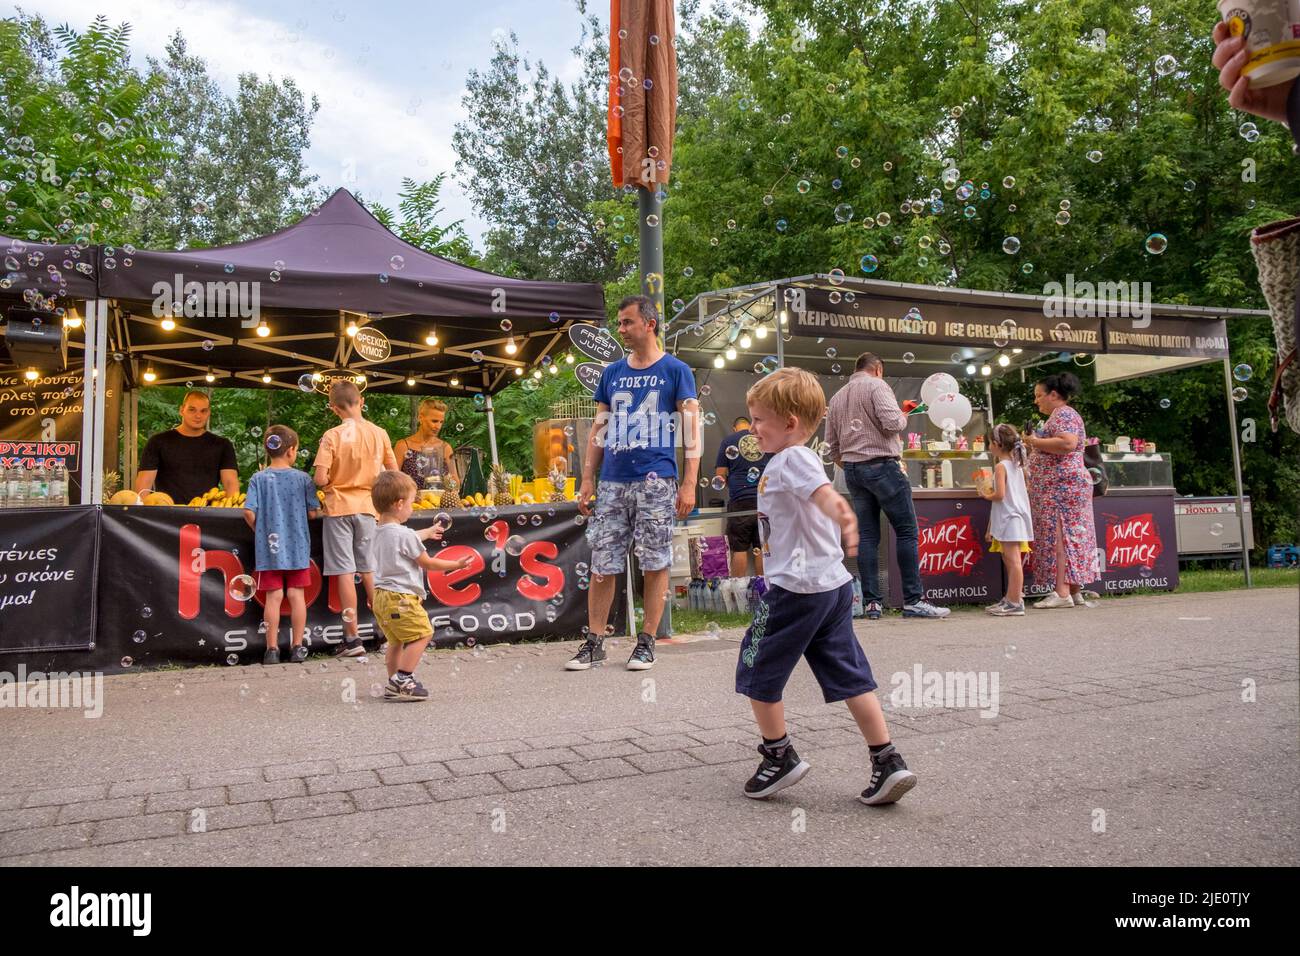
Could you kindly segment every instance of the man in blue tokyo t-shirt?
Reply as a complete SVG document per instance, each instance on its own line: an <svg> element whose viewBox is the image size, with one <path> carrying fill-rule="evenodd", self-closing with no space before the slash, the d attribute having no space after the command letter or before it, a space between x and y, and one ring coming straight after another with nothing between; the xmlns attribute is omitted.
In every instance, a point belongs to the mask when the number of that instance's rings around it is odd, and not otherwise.
<svg viewBox="0 0 1300 956"><path fill-rule="evenodd" d="M603 641L618 578L623 573L629 545L634 547L644 573L644 623L626 667L633 670L648 670L654 663L654 640L663 612L672 562L672 537L674 517L686 517L694 507L701 452L698 405L693 373L686 364L664 352L657 339L660 317L653 301L645 296L629 296L620 303L617 328L629 355L605 368L594 395L598 411L585 454L578 502L582 515L592 515L587 535L592 548L589 618L583 646L565 668L580 671L606 659ZM685 447L685 472L677 483L676 446ZM596 491L596 469L601 477Z"/></svg>

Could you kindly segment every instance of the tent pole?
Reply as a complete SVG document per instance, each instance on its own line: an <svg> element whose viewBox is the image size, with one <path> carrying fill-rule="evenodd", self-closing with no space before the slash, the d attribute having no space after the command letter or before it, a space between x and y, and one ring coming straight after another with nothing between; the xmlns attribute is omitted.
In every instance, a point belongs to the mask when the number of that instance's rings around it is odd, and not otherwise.
<svg viewBox="0 0 1300 956"><path fill-rule="evenodd" d="M1235 405L1232 395L1233 383L1230 358L1224 357L1223 363L1225 390L1229 422L1230 442L1232 448L1236 493L1236 503L1242 547L1242 561L1247 589L1253 587L1247 541L1242 472Z"/></svg>
<svg viewBox="0 0 1300 956"><path fill-rule="evenodd" d="M779 369L784 367L784 329L782 322L784 303L784 294L782 286L776 286L773 291L774 299L774 309L773 313L774 319L776 340L776 351Z"/></svg>
<svg viewBox="0 0 1300 956"><path fill-rule="evenodd" d="M87 504L93 502L93 473L94 465L92 451L94 443L94 409L96 389L95 371L97 367L96 348L97 316L97 299L87 299L84 305L83 323L84 335L83 364L83 390L82 431L80 455L80 504Z"/></svg>
<svg viewBox="0 0 1300 956"><path fill-rule="evenodd" d="M986 429L988 433L991 445L991 441L995 420L994 409L991 388L991 381L986 379L984 384L986 399L986 408L987 414Z"/></svg>
<svg viewBox="0 0 1300 956"><path fill-rule="evenodd" d="M486 409L491 460L493 466L499 465L497 442L495 424L493 398L489 395L486 401Z"/></svg>
<svg viewBox="0 0 1300 956"><path fill-rule="evenodd" d="M95 329L96 346L95 351L95 376L94 431L95 440L92 481L93 485L92 502L97 505L103 504L103 485L104 455L106 440L106 430L107 354L108 300L99 298L96 302L97 310Z"/></svg>

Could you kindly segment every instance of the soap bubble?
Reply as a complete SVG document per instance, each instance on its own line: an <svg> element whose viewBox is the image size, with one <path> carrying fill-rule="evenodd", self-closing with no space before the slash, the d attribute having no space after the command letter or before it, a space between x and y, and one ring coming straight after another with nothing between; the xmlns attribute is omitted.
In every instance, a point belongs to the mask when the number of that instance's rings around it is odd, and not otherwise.
<svg viewBox="0 0 1300 956"><path fill-rule="evenodd" d="M1098 150L1091 150L1086 154L1086 158L1091 162L1095 164L1100 163L1103 157L1102 151Z"/></svg>
<svg viewBox="0 0 1300 956"><path fill-rule="evenodd" d="M526 542L522 536L514 535L507 539L506 546L507 553L513 556L519 556L525 548Z"/></svg>
<svg viewBox="0 0 1300 956"><path fill-rule="evenodd" d="M1021 249L1021 241L1016 236L1007 236L1002 243L1003 252L1009 255L1014 255Z"/></svg>
<svg viewBox="0 0 1300 956"><path fill-rule="evenodd" d="M888 212L880 212L875 218L876 224L881 227L888 227L892 221L892 218Z"/></svg>
<svg viewBox="0 0 1300 956"><path fill-rule="evenodd" d="M868 254L861 257L860 262L861 271L868 274L873 273L879 268L879 261L875 255Z"/></svg>
<svg viewBox="0 0 1300 956"><path fill-rule="evenodd" d="M910 352L904 352L902 357L904 364L910 365L915 361L915 357L914 353Z"/></svg>
<svg viewBox="0 0 1300 956"><path fill-rule="evenodd" d="M831 347L826 349L826 354L828 358L835 358L838 353L837 349L835 347Z"/></svg>
<svg viewBox="0 0 1300 956"><path fill-rule="evenodd" d="M715 476L710 483L710 485L715 492L720 492L724 490L726 486L726 480L719 476Z"/></svg>
<svg viewBox="0 0 1300 956"><path fill-rule="evenodd" d="M305 373L298 378L297 385L300 391L309 393L315 390L315 383L311 373Z"/></svg>
<svg viewBox="0 0 1300 956"><path fill-rule="evenodd" d="M811 188L811 182L805 179L801 179L796 184L797 191L801 194L807 194Z"/></svg>
<svg viewBox="0 0 1300 956"><path fill-rule="evenodd" d="M1061 210L1056 213L1055 220L1058 225L1067 225L1071 220L1071 213L1067 210Z"/></svg>
<svg viewBox="0 0 1300 956"><path fill-rule="evenodd" d="M1248 391L1245 387L1238 386L1232 390L1231 395L1234 401L1239 403L1245 400L1248 396Z"/></svg>
<svg viewBox="0 0 1300 956"><path fill-rule="evenodd" d="M1245 382L1250 380L1253 374L1253 368L1248 364L1237 364L1233 369L1233 377L1240 382Z"/></svg>
<svg viewBox="0 0 1300 956"><path fill-rule="evenodd" d="M1009 189L1014 188L1016 181L1015 177L1009 175L1003 178L1002 184L1004 188Z"/></svg>
<svg viewBox="0 0 1300 956"><path fill-rule="evenodd" d="M1168 76L1175 72L1178 66L1177 61L1174 56L1166 54L1157 58L1155 62L1155 69L1158 75L1163 76Z"/></svg>
<svg viewBox="0 0 1300 956"><path fill-rule="evenodd" d="M252 577L244 573L231 579L228 588L229 596L240 602L246 602L252 598L256 592L256 583Z"/></svg>
<svg viewBox="0 0 1300 956"><path fill-rule="evenodd" d="M746 476L749 483L756 483L761 475L761 471L756 467L749 469Z"/></svg>
<svg viewBox="0 0 1300 956"><path fill-rule="evenodd" d="M776 220L775 226L778 232L785 232L788 227L788 222L783 218Z"/></svg>
<svg viewBox="0 0 1300 956"><path fill-rule="evenodd" d="M836 220L841 223L847 223L853 218L854 212L853 207L847 203L841 203L834 208L834 215Z"/></svg>
<svg viewBox="0 0 1300 956"><path fill-rule="evenodd" d="M740 453L738 447L734 445L729 445L724 452L725 457L729 460L736 460Z"/></svg>
<svg viewBox="0 0 1300 956"><path fill-rule="evenodd" d="M1158 255L1163 253L1167 249L1168 241L1165 235L1157 232L1148 236L1144 244L1146 251L1153 255Z"/></svg>
<svg viewBox="0 0 1300 956"><path fill-rule="evenodd" d="M1164 397L1159 400L1158 404L1161 409L1166 410L1170 408L1172 403L1170 399L1166 397Z"/></svg>

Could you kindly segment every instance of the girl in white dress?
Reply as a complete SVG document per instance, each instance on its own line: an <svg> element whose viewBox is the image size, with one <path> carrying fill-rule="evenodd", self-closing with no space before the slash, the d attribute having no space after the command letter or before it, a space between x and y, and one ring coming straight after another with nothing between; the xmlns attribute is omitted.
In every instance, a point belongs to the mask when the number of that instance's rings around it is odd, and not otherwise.
<svg viewBox="0 0 1300 956"><path fill-rule="evenodd" d="M1023 557L1029 552L1033 534L1031 512L1023 471L1028 456L1016 427L1004 423L996 426L993 433L992 449L996 462L992 481L981 489L983 496L992 502L989 524L990 552L1002 552L1007 581L1006 593L1001 601L987 608L988 613L998 616L1023 616L1025 612L1023 597Z"/></svg>

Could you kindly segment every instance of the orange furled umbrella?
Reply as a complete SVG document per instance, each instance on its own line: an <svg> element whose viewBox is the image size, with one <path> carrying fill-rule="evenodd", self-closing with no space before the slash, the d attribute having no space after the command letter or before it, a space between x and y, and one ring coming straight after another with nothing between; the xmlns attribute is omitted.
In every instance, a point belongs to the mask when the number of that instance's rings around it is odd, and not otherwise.
<svg viewBox="0 0 1300 956"><path fill-rule="evenodd" d="M629 184L653 191L655 184L667 183L671 169L678 83L675 44L675 18L672 0L611 0L610 55L610 92L608 114L607 139L614 186L619 187Z"/></svg>

